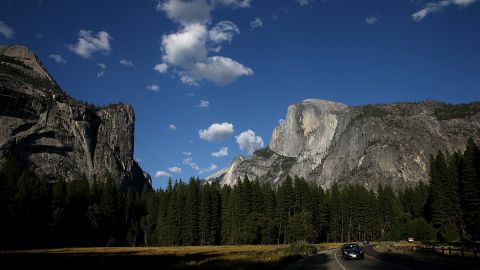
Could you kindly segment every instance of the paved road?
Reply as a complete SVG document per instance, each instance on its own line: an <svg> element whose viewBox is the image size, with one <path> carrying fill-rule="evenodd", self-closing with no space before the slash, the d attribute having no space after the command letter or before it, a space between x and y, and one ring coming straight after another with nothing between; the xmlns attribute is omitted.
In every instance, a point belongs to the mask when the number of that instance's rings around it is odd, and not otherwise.
<svg viewBox="0 0 480 270"><path fill-rule="evenodd" d="M385 254L374 251L371 247L365 248L366 255L364 260L344 260L339 250L333 250L325 251L317 255L308 257L296 263L289 266L284 270L315 270L369 270L378 269L401 270L424 270L433 269L437 270L470 269L480 269L479 265L468 265L450 264L428 261L420 261L407 256L392 254Z"/></svg>

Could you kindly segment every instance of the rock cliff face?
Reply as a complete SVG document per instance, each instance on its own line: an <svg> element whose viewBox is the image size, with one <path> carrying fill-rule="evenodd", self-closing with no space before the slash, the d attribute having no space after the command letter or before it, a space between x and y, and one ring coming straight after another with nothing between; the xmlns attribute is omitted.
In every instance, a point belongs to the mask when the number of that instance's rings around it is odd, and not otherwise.
<svg viewBox="0 0 480 270"><path fill-rule="evenodd" d="M245 175L252 179L258 177L260 181L270 182L276 184L285 179L287 175L293 176L297 175L327 188L336 182L340 184L357 183L373 189L380 183L388 184L397 189L422 181L428 181L429 165L429 156L440 151L453 151L463 149L469 136L480 142L480 103L452 105L434 101L426 101L419 103L405 103L351 107L340 103L322 100L306 100L301 103L289 106L285 121L274 129L269 147L257 151L251 158L237 157L227 169L206 179L211 181L218 180L222 184L232 185Z"/></svg>
<svg viewBox="0 0 480 270"><path fill-rule="evenodd" d="M84 176L91 180L95 179L102 181L109 177L122 184L142 187L147 178L133 158L134 142L134 113L132 107L127 104L112 105L105 108L99 108L76 101L63 92L42 65L34 53L26 47L15 45L0 47L0 167L8 157L15 157L22 166L32 170L38 175L53 180L64 179L68 181L77 180Z"/></svg>

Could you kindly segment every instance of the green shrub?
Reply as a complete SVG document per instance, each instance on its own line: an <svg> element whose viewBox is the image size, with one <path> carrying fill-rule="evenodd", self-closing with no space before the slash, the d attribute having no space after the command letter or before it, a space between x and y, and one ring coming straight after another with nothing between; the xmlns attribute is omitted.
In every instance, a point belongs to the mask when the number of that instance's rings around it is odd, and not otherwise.
<svg viewBox="0 0 480 270"><path fill-rule="evenodd" d="M308 256L316 254L318 250L316 246L315 245L304 242L296 242L291 244L287 247L282 250L285 256L286 255L291 255L289 256L295 255Z"/></svg>

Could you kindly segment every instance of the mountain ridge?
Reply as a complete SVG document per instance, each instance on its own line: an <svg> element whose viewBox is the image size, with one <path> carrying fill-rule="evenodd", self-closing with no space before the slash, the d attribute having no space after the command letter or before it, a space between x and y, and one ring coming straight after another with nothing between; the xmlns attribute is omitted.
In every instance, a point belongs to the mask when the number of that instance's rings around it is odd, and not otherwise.
<svg viewBox="0 0 480 270"><path fill-rule="evenodd" d="M480 102L464 104L448 104L432 100L427 100L420 102L405 102L386 104L377 104L352 107L336 102L321 100L309 99L289 106L285 120L274 129L269 146L256 152L249 158L235 158L224 174L216 177L207 177L207 181L218 181L222 184L233 185L246 175L251 179L258 178L262 181L278 184L288 175L302 177L327 189L334 183L356 183L374 189L379 183L388 184L397 189L420 182L428 182L429 156L439 151L454 151L463 149L468 138L472 136L478 143L480 136Z"/></svg>
<svg viewBox="0 0 480 270"><path fill-rule="evenodd" d="M3 128L0 132L0 166L9 158L15 158L23 166L33 171L38 175L54 181L61 179L72 182L86 176L90 181L112 178L118 183L142 188L144 183L149 180L149 176L144 172L133 158L135 114L132 107L127 104L117 104L101 107L75 100L62 90L45 68L33 51L21 45L0 45L0 116L0 122Z"/></svg>

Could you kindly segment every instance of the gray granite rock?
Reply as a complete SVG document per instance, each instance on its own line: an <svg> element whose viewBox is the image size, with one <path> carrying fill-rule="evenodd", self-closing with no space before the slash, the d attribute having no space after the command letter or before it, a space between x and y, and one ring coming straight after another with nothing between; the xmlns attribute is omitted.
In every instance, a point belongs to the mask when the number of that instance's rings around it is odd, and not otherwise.
<svg viewBox="0 0 480 270"><path fill-rule="evenodd" d="M135 121L133 108L127 104L112 105L104 108L98 108L75 100L62 91L46 70L32 51L22 46L15 45L11 46L0 46L0 114L0 167L8 157L15 157L23 166L34 171L38 175L55 181L61 178L67 181L75 181L84 176L93 181L95 179L102 181L109 177L121 184L131 185L141 188L148 178L133 158L134 142L134 127Z"/></svg>
<svg viewBox="0 0 480 270"><path fill-rule="evenodd" d="M434 101L427 101L416 103L404 103L350 107L340 103L322 100L306 100L301 103L289 106L285 121L274 129L269 147L256 152L251 158L237 157L223 174L213 177L222 184L232 185L246 175L251 179L257 178L261 181L277 184L284 180L286 175L303 177L328 189L333 183L356 183L374 189L379 183L388 184L397 189L423 181L428 181L429 165L429 156L440 151L454 151L464 149L469 136L480 142L480 103L452 105Z"/></svg>

